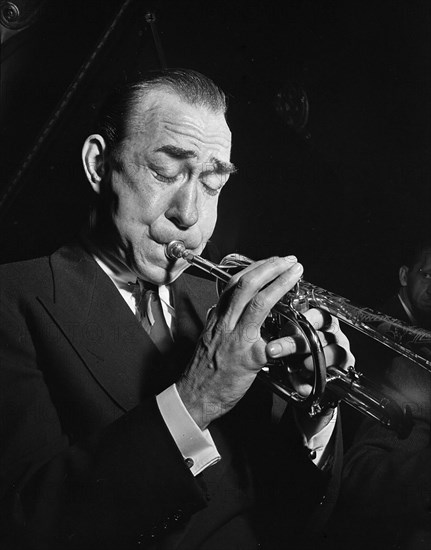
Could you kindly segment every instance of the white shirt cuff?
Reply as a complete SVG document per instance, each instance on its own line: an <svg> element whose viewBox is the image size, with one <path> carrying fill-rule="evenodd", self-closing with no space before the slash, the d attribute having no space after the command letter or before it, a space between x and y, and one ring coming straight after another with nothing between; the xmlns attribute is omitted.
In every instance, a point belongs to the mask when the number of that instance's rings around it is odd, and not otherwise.
<svg viewBox="0 0 431 550"><path fill-rule="evenodd" d="M330 442L335 426L337 418L337 409L335 409L332 417L328 424L319 432L315 434L309 439L302 433L304 445L309 449L312 462L318 467L323 467L332 451L332 445Z"/></svg>
<svg viewBox="0 0 431 550"><path fill-rule="evenodd" d="M192 474L196 476L208 467L218 462L221 458L208 429L202 431L194 421L182 401L174 383L156 397L159 409L166 424L186 463L189 467Z"/></svg>

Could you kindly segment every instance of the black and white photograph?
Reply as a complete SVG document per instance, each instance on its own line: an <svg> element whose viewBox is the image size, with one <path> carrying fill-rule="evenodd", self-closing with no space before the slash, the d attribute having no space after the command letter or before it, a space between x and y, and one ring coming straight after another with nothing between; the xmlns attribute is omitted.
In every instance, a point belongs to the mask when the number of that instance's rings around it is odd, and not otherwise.
<svg viewBox="0 0 431 550"><path fill-rule="evenodd" d="M428 0L296 0L276 1L214 0L0 0L0 550L401 550L429 550L431 542L431 5Z"/></svg>

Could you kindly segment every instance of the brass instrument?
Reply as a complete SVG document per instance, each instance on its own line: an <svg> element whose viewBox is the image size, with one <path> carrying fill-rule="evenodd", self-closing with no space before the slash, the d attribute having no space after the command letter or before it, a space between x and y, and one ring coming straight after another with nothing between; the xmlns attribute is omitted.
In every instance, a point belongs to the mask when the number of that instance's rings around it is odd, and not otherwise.
<svg viewBox="0 0 431 550"><path fill-rule="evenodd" d="M431 373L431 358L425 356L416 348L431 344L431 333L425 330L407 325L382 313L352 305L350 301L302 280L272 308L261 330L262 337L267 341L292 334L292 329L303 336L308 342L314 366L314 377L310 382L312 389L308 396L300 395L291 384L291 376L295 370L288 358L272 360L259 372L258 378L275 393L286 400L291 400L308 410L312 417L328 406L334 406L342 400L362 413L378 421L386 427L397 432L400 437L407 437L412 428L411 411L407 405L403 409L394 401L381 393L378 387L351 366L345 371L335 366L326 366L323 350L317 333L302 313L311 307L315 307L323 309L347 324L412 360ZM223 283L227 283L233 274L251 264L252 260L237 254L231 254L225 257L220 264L213 263L188 251L182 241L171 241L166 247L166 256L173 261L182 258L192 265L212 275L216 279L219 295L221 292Z"/></svg>

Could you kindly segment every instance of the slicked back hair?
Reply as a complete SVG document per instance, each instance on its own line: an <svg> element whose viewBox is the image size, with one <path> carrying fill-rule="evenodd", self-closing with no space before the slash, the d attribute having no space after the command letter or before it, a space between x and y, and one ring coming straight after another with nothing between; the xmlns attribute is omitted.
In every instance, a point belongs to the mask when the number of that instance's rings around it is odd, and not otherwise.
<svg viewBox="0 0 431 550"><path fill-rule="evenodd" d="M203 106L216 113L226 114L227 108L226 96L222 90L209 78L196 71L189 69L166 69L149 72L138 80L124 85L120 88L115 89L107 98L100 111L95 130L105 139L108 153L114 152L125 136L129 120L134 110L147 94L156 91L167 91L175 94L182 100L191 105Z"/></svg>

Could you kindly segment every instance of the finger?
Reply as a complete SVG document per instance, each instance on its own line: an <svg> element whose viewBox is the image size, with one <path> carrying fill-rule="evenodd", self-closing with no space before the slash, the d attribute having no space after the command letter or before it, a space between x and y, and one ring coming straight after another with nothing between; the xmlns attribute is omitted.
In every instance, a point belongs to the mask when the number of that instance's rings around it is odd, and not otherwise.
<svg viewBox="0 0 431 550"><path fill-rule="evenodd" d="M286 337L278 339L272 341L267 344L265 350L268 358L272 359L289 356L294 354L298 352L298 344L297 340L293 337Z"/></svg>
<svg viewBox="0 0 431 550"><path fill-rule="evenodd" d="M250 263L250 264L234 273L231 276L227 283L222 286L223 290L221 294L217 305L216 306L219 314L225 314L229 309L230 303L232 299L232 295L240 278L247 273L255 269L266 262L272 260L269 258ZM228 264L224 267L235 267L234 260L232 260L232 265Z"/></svg>
<svg viewBox="0 0 431 550"><path fill-rule="evenodd" d="M330 329L325 332L318 331L318 335L321 343L323 347L333 344L337 345L339 347L344 349L346 353L345 361L340 362L339 365L342 368L353 367L355 364L355 358L351 351L350 347L350 343L346 335L342 331L339 325L339 320L333 317L332 322Z"/></svg>
<svg viewBox="0 0 431 550"><path fill-rule="evenodd" d="M327 332L325 333L328 337L330 333L334 339L334 342L343 347L348 351L350 351L350 343L347 337L343 332L339 326L337 328L334 323L334 330L331 330L331 333ZM336 319L337 323L338 325L338 319L337 321Z"/></svg>
<svg viewBox="0 0 431 550"><path fill-rule="evenodd" d="M291 372L291 381L296 391L304 397L309 395L314 384L315 370L314 362L311 355L304 359L300 367ZM342 365L347 365L348 357L347 351L345 349L334 344L324 347L324 353L326 366L337 366L343 369Z"/></svg>
<svg viewBox="0 0 431 550"><path fill-rule="evenodd" d="M288 262L283 258L281 263L278 267L275 277L270 275L274 275L274 270L266 275L266 284L261 285L258 291L249 302L243 313L241 321L245 326L251 323L261 326L271 310L281 299L299 280L303 272L303 268L301 264L297 263Z"/></svg>
<svg viewBox="0 0 431 550"><path fill-rule="evenodd" d="M268 262L272 262L278 258L276 257L272 257L268 258L255 261L246 266L235 273L234 273L226 284L225 291L231 288L235 287L241 277L245 274L255 269L259 266ZM296 261L296 257L292 256L291 255L292 261Z"/></svg>
<svg viewBox="0 0 431 550"><path fill-rule="evenodd" d="M297 282L303 270L301 265L296 263L296 258L290 257L282 257L268 260L257 265L252 269L242 271L237 279L236 285L230 288L231 294L225 315L226 324L228 329L233 330L246 309L248 314L243 323L246 326L252 323L258 328L267 316L270 310L279 299ZM272 289L262 295L260 291L267 285ZM286 273L290 273L286 278L282 275ZM286 279L292 284L289 288Z"/></svg>
<svg viewBox="0 0 431 550"><path fill-rule="evenodd" d="M313 377L312 373L306 371L305 374L299 374L296 372L291 375L291 383L294 388L301 396L306 397L311 393L313 381L312 379Z"/></svg>
<svg viewBox="0 0 431 550"><path fill-rule="evenodd" d="M338 319L332 316L328 311L318 308L311 308L303 314L311 325L317 330L332 332L335 332L339 328Z"/></svg>
<svg viewBox="0 0 431 550"><path fill-rule="evenodd" d="M323 350L327 367L336 366L340 368L345 369L350 366L354 366L354 358L350 351L336 344L332 344L325 346ZM309 357L305 358L303 363L306 370L310 371L314 371L314 366L313 361L310 355Z"/></svg>
<svg viewBox="0 0 431 550"><path fill-rule="evenodd" d="M212 305L208 310L206 316L206 321L214 317L216 308L216 305Z"/></svg>

